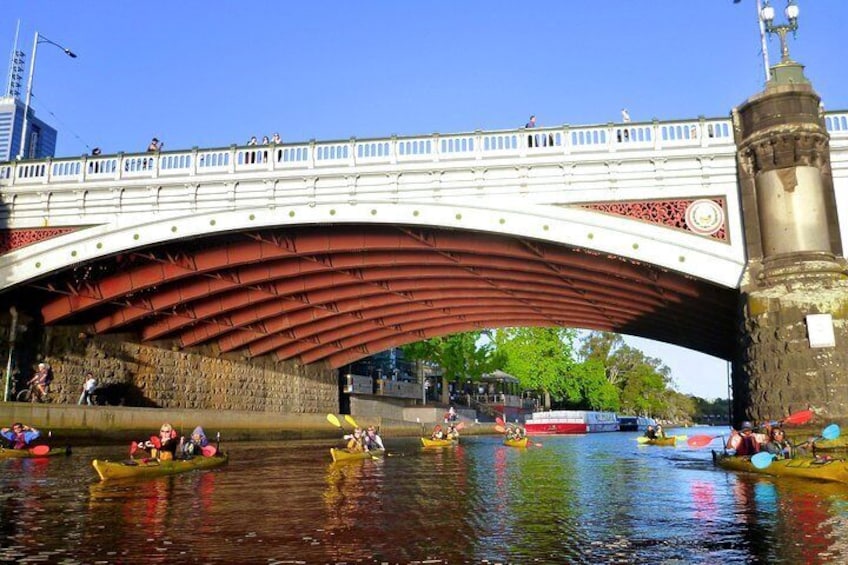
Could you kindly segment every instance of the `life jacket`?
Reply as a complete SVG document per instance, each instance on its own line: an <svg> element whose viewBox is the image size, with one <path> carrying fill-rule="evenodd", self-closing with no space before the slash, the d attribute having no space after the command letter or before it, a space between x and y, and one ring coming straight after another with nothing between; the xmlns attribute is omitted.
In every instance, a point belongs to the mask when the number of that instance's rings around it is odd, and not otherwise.
<svg viewBox="0 0 848 565"><path fill-rule="evenodd" d="M753 435L744 435L743 433L736 449L736 455L745 456L753 455L759 452L759 444Z"/></svg>
<svg viewBox="0 0 848 565"><path fill-rule="evenodd" d="M14 449L25 449L27 446L25 432L22 431L21 433L15 434L15 438L12 443Z"/></svg>

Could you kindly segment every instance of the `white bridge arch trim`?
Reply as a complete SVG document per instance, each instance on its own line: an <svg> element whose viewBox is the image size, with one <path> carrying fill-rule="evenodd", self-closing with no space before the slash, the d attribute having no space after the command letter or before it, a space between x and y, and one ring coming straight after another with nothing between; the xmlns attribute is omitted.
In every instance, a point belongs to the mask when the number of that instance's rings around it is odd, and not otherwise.
<svg viewBox="0 0 848 565"><path fill-rule="evenodd" d="M648 265L654 265L728 288L737 288L745 265L744 246L740 235L733 244L655 224L578 208L526 204L508 208L488 206L480 202L392 202L378 200L355 202L341 201L310 205L211 211L199 214L135 215L146 221L126 222L132 215L121 215L122 223L111 223L82 229L27 246L0 257L0 288L6 288L54 273L74 265L133 250L174 241L239 231L336 224L404 225L490 233L556 243L620 257ZM728 231L741 234L740 220L730 214L725 224Z"/></svg>

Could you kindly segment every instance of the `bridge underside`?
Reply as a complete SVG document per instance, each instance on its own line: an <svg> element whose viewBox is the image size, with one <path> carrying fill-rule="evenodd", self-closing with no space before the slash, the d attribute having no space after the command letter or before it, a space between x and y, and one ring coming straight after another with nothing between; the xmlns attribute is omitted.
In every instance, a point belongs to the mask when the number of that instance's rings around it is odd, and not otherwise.
<svg viewBox="0 0 848 565"><path fill-rule="evenodd" d="M18 289L16 299L40 305L45 324L90 325L96 333L135 332L144 341L168 341L181 347L212 346L220 352L238 352L253 357L269 354L279 359L294 359L303 364L326 362L335 368L388 348L433 337L481 328L529 326L560 326L619 332L671 343L719 357L730 358L734 345L737 292L663 269L589 251L525 239L473 232L372 225L324 225L238 233L187 241L113 257L74 268Z"/></svg>

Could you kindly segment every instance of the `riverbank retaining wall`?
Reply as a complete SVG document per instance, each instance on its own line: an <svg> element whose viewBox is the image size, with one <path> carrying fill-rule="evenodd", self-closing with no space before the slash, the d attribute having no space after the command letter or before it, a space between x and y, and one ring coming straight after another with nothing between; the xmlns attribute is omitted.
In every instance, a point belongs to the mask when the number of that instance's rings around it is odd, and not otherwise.
<svg viewBox="0 0 848 565"><path fill-rule="evenodd" d="M221 432L223 441L249 440L324 439L338 438L344 433L349 433L352 427L341 415L337 415L343 430L328 422L327 414L263 413L241 411L89 406L6 402L0 404L0 422L4 428L15 422L21 422L37 428L45 435L50 434L52 442L58 445L80 445L119 442L144 439L156 433L163 422L168 422L182 435L189 435L196 425L202 426L210 438ZM429 435L432 426L388 418L357 416L355 422L361 426L377 425L383 437L395 437ZM495 433L493 426L468 424L463 430L463 435Z"/></svg>
<svg viewBox="0 0 848 565"><path fill-rule="evenodd" d="M324 414L339 410L339 392L337 370L321 365L302 366L290 361L277 362L270 356L247 358L237 354L222 354L210 348L181 349L166 343L138 344L132 335L91 335L82 327L42 327L30 320L24 334L18 336L14 354L18 386L34 373L36 363L43 361L51 366L54 378L50 388L50 402L61 404L75 404L80 395L87 371L91 371L98 382L97 399L100 404L146 407L235 411ZM9 333L0 323L0 333Z"/></svg>

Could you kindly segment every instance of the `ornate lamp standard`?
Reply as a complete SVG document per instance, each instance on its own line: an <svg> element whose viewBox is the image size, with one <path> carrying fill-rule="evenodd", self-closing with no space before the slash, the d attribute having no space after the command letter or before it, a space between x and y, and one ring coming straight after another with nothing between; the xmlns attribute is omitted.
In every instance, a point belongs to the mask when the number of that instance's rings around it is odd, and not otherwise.
<svg viewBox="0 0 848 565"><path fill-rule="evenodd" d="M798 28L798 21L799 9L793 0L787 0L787 5L784 12L788 22L787 24L778 25L774 25L775 10L770 4L770 0L765 0L765 4L760 13L761 18L765 26L766 31L770 34L777 34L781 42L781 63L790 62L788 44L786 38L787 32L792 32L794 36Z"/></svg>
<svg viewBox="0 0 848 565"><path fill-rule="evenodd" d="M28 117L32 94L32 89L36 58L38 43L45 43L53 45L60 49L71 58L75 58L78 56L69 49L43 36L36 32L34 39L26 92L25 104L20 144L17 159L23 159L28 126Z"/></svg>

